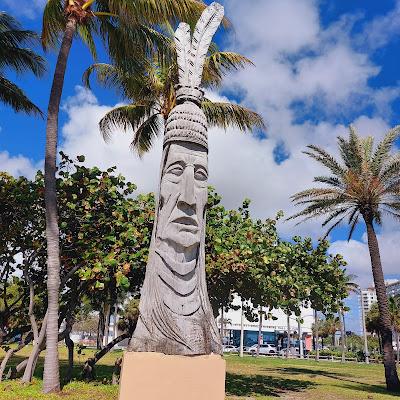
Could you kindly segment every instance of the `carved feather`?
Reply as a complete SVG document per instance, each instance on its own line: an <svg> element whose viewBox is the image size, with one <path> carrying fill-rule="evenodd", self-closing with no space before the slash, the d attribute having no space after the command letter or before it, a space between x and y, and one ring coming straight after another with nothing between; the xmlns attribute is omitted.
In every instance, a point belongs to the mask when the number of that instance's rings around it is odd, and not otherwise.
<svg viewBox="0 0 400 400"><path fill-rule="evenodd" d="M204 10L199 20L196 25L192 41L189 62L189 76L190 86L195 87L199 87L201 82L205 58L209 49L210 43L222 20L224 15L224 7L215 2Z"/></svg>
<svg viewBox="0 0 400 400"><path fill-rule="evenodd" d="M175 33L175 41L176 47L178 68L179 74L179 84L185 86L189 86L189 70L188 61L190 56L191 42L191 37L190 26L185 23L180 23Z"/></svg>

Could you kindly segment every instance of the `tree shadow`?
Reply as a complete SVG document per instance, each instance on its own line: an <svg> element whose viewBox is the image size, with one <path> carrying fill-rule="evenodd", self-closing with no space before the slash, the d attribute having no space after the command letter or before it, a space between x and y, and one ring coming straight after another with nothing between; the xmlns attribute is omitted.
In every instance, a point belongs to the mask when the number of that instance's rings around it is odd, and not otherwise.
<svg viewBox="0 0 400 400"><path fill-rule="evenodd" d="M96 372L95 377L92 382L103 383L110 383L112 378L112 374L114 370L114 365L105 365L100 362L96 365L95 370ZM76 356L72 374L72 380L83 381L82 375L83 365L86 360L89 356L85 355L79 360ZM44 361L44 355L39 356L37 365L33 376L37 379L43 379ZM21 362L27 358L19 355L14 355L7 364L6 373L10 368L15 367ZM67 375L68 366L68 362L66 360L60 359L60 374L63 386L66 382L63 382L63 378ZM22 377L23 371L17 374L17 378L15 379L20 379Z"/></svg>
<svg viewBox="0 0 400 400"><path fill-rule="evenodd" d="M242 396L257 395L279 397L289 391L296 392L302 391L310 387L315 386L313 382L305 380L299 380L279 378L266 375L242 375L231 373L227 373L226 380L226 393L235 396Z"/></svg>
<svg viewBox="0 0 400 400"><path fill-rule="evenodd" d="M347 389L363 392L370 394L379 394L388 396L389 395L393 397L400 397L400 393L396 393L390 392L387 391L384 385L381 386L362 383L356 384L348 384L344 383L337 386Z"/></svg>
<svg viewBox="0 0 400 400"><path fill-rule="evenodd" d="M314 378L317 376L321 376L340 381L339 387L357 391L362 391L371 394L379 394L390 395L394 397L400 397L400 393L392 393L387 391L384 385L377 385L371 384L354 379L353 379L347 374L322 370L304 368L287 367L275 369L275 371L279 370L280 373L291 375L300 375L308 374L310 378Z"/></svg>
<svg viewBox="0 0 400 400"><path fill-rule="evenodd" d="M279 371L285 374L292 375L290 376L297 375L309 375L313 378L319 375L320 376L328 377L334 379L352 381L350 382L361 383L361 382L350 379L349 374L342 373L338 372L334 372L323 370L307 368L285 367L279 367L272 370L275 371ZM267 371L271 369L265 369Z"/></svg>

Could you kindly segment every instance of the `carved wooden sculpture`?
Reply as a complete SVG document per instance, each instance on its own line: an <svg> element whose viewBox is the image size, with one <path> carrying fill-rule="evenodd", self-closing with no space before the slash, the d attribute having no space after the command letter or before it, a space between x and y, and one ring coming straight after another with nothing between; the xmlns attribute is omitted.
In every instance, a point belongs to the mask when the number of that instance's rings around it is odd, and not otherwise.
<svg viewBox="0 0 400 400"><path fill-rule="evenodd" d="M212 3L203 13L197 24L192 39L189 25L181 22L175 34L175 39L179 69L179 85L177 89L177 105L170 114L166 125L161 168L161 175L157 210L145 280L141 295L139 320L131 341L130 350L142 352L157 352L176 355L197 355L215 353L221 353L222 347L207 293L205 274L205 212L207 201L208 155L207 120L200 106L204 94L199 88L201 81L204 63L212 38L222 20L224 11L223 7L217 3Z"/></svg>

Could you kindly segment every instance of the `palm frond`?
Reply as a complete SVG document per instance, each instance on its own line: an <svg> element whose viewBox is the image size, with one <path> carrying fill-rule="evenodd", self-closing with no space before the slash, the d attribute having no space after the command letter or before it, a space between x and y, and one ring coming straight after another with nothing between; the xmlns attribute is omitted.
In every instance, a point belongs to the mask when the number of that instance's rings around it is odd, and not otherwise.
<svg viewBox="0 0 400 400"><path fill-rule="evenodd" d="M381 172L382 168L385 164L385 162L389 156L391 150L395 141L400 135L400 125L392 129L386 134L384 138L378 145L373 155L372 160L371 169L374 174L377 175Z"/></svg>
<svg viewBox="0 0 400 400"><path fill-rule="evenodd" d="M311 152L307 151L303 152L305 154L309 156L322 164L331 170L331 172L339 177L343 177L345 175L346 171L333 156L323 149L315 145L309 145L306 147L313 151Z"/></svg>
<svg viewBox="0 0 400 400"><path fill-rule="evenodd" d="M137 130L134 135L134 139L131 144L131 149L135 152L141 157L150 150L156 137L163 131L164 126L163 119L160 113L156 113L152 115L141 124Z"/></svg>
<svg viewBox="0 0 400 400"><path fill-rule="evenodd" d="M90 19L87 23L83 24L79 24L77 27L77 32L83 42L84 43L85 43L89 50L94 60L98 59L97 58L97 52L95 43L93 35L93 31L95 30L95 25L92 20L91 22Z"/></svg>
<svg viewBox="0 0 400 400"><path fill-rule="evenodd" d="M251 60L244 56L240 54L233 52L227 52L211 51L211 54L206 58L203 71L202 82L205 87L217 87L221 85L223 76L232 71L236 71L244 68L249 65L254 65Z"/></svg>
<svg viewBox="0 0 400 400"><path fill-rule="evenodd" d="M34 45L39 42L39 38L35 32L21 29L21 26L14 18L3 12L0 12L0 70L4 69L8 67L12 69L17 73L21 73L27 71L31 71L36 76L42 76L45 71L45 60L32 50L24 46L31 44Z"/></svg>
<svg viewBox="0 0 400 400"><path fill-rule="evenodd" d="M381 169L379 176L379 178L382 182L386 182L389 181L394 178L398 177L400 174L400 154L395 154L387 159L384 163L384 165Z"/></svg>
<svg viewBox="0 0 400 400"><path fill-rule="evenodd" d="M28 114L44 116L41 111L35 104L33 104L19 87L10 81L1 76L0 77L0 101L1 101L10 106L17 112L23 111Z"/></svg>
<svg viewBox="0 0 400 400"><path fill-rule="evenodd" d="M349 140L347 141L341 137L338 138L339 149L343 160L347 168L351 169L360 173L361 171L363 159L362 142L358 136L354 126L350 125L349 130Z"/></svg>
<svg viewBox="0 0 400 400"><path fill-rule="evenodd" d="M231 103L217 102L212 102L206 99L205 98L201 106L204 113L210 126L215 126L226 129L230 126L234 126L243 131L257 129L265 129L265 125L262 117L257 113L239 105Z"/></svg>
<svg viewBox="0 0 400 400"><path fill-rule="evenodd" d="M338 188L343 189L344 187L343 183L339 178L335 177L318 176L314 178L314 182L327 184L328 185L333 186Z"/></svg>
<svg viewBox="0 0 400 400"><path fill-rule="evenodd" d="M350 216L348 223L350 224L350 228L348 236L348 241L350 241L353 235L355 229L359 221L360 215L358 208L355 208L353 212Z"/></svg>
<svg viewBox="0 0 400 400"><path fill-rule="evenodd" d="M294 195L291 196L291 200L297 203L297 202L301 201L305 199L313 199L311 200L322 198L322 199L327 198L329 198L333 196L337 197L343 195L342 192L337 190L338 189L324 188L312 188L299 192Z"/></svg>
<svg viewBox="0 0 400 400"><path fill-rule="evenodd" d="M46 71L44 59L32 50L30 49L24 49L13 47L4 47L0 52L0 69L7 67L12 68L17 74L23 73L27 71L31 71L34 75L38 77L43 76L44 72ZM2 53L6 53L3 55Z"/></svg>
<svg viewBox="0 0 400 400"><path fill-rule="evenodd" d="M120 85L119 72L117 68L113 65L104 63L95 63L86 69L82 77L82 81L85 87L91 90L90 79L95 72L98 83L106 87L110 87L114 88L116 86Z"/></svg>
<svg viewBox="0 0 400 400"><path fill-rule="evenodd" d="M41 37L43 49L47 49L56 46L59 42L61 34L64 32L66 24L66 17L64 13L64 0L48 0L44 9L42 23L42 32Z"/></svg>
<svg viewBox="0 0 400 400"><path fill-rule="evenodd" d="M333 220L337 218L343 214L348 212L348 209L344 207L343 207L330 213L326 219L322 222L322 226L326 226L327 225Z"/></svg>
<svg viewBox="0 0 400 400"><path fill-rule="evenodd" d="M110 111L100 120L99 125L100 131L105 141L107 141L115 130L116 128L125 131L132 129L134 133L144 121L154 114L152 104L132 104L129 105L118 107Z"/></svg>
<svg viewBox="0 0 400 400"><path fill-rule="evenodd" d="M137 0L133 1L125 0L108 0L107 3L110 12L121 16L123 22L128 24L133 22L142 21L146 21L150 24L157 24L162 23L166 20L173 22L174 24L180 21L194 22L198 19L205 7L205 5L202 1L192 0L167 0L159 1ZM98 11L103 11L100 7Z"/></svg>

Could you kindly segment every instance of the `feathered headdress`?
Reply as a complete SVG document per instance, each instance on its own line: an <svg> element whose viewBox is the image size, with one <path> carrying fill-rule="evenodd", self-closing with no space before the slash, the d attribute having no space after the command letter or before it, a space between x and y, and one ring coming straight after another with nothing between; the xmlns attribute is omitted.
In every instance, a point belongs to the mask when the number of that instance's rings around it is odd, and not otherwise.
<svg viewBox="0 0 400 400"><path fill-rule="evenodd" d="M175 141L179 141L197 143L208 149L207 126L207 121L205 116L200 107L203 97L203 93L200 88L205 60L211 41L223 18L224 14L224 8L219 3L214 2L204 10L196 25L192 38L189 24L183 23L180 24L175 33L175 39L177 56L177 60L179 71L179 83L176 89L177 105L171 112L167 121L164 139L164 146L168 143Z"/></svg>
<svg viewBox="0 0 400 400"><path fill-rule="evenodd" d="M222 20L224 15L224 7L214 1L212 4L205 9L196 25L192 38L189 24L184 23L180 23L178 28L175 33L175 40L177 55L177 59L179 71L179 85L183 87L198 88L200 87L206 55L207 55L212 39Z"/></svg>

